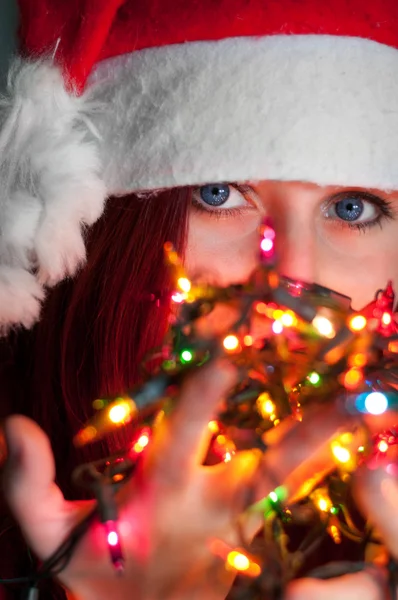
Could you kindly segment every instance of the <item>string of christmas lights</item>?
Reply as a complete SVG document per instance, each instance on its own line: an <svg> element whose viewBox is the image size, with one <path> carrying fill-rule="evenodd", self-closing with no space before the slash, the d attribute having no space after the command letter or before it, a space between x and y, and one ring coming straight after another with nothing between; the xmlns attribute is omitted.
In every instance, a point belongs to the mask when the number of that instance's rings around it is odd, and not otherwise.
<svg viewBox="0 0 398 600"><path fill-rule="evenodd" d="M123 552L118 531L114 493L133 472L136 461L150 443L150 435L163 409L172 410L181 382L193 371L220 357L227 357L239 371L239 382L226 399L216 419L208 424L213 437L209 450L209 462L231 461L238 450L255 448L267 452L264 434L290 415L300 422L305 416L304 408L314 404L339 403L355 415L378 415L398 408L398 328L391 282L376 294L374 300L360 311L353 311L349 298L321 286L280 278L277 271L276 234L271 222L266 219L260 229L259 265L245 284L222 287L191 282L184 270L182 261L170 243L165 244L166 261L172 272L177 287L168 294L173 307L173 322L162 347L154 350L143 363L144 384L117 397L94 400L94 417L77 434L73 442L78 446L89 444L134 420L142 428L125 453L99 466L95 464L84 465L75 472L75 480L81 485L90 487L97 500L96 513L103 525L112 561L118 571L123 569ZM240 530L241 546L231 549L222 540L214 541L213 552L228 569L245 576L245 583L236 590L236 600L253 600L258 597L279 598L288 582L298 574L311 554L328 534L338 544L345 537L362 545L379 543L367 525L360 529L351 515L348 502L351 475L360 464L387 454L398 441L398 431L394 428L371 437L364 424L357 431L340 434L331 443L330 448L337 469L314 488L309 481L307 496L294 505L287 504L286 491L282 486L248 510L262 515L264 524L263 540L253 545L245 540L243 517ZM209 333L204 326L207 316L219 306L227 306L235 311L236 318L228 330L217 334ZM285 523L304 523L312 525L310 531L295 552L289 552ZM359 563L328 565L312 573L314 577L330 577L369 567L366 560ZM47 563L47 576L53 574L67 555L63 550ZM146 366L161 362L160 366L151 370ZM392 578L396 570L390 568Z"/></svg>

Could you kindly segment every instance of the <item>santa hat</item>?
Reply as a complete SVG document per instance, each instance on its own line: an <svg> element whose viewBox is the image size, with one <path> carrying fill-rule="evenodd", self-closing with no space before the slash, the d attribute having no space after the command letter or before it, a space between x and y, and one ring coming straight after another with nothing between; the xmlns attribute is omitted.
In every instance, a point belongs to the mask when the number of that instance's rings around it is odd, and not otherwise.
<svg viewBox="0 0 398 600"><path fill-rule="evenodd" d="M106 197L130 192L214 182L269 179L310 181L315 183L398 189L398 4L397 0L190 0L19 0L21 15L21 57L10 70L7 93L0 105L0 323L3 328L19 323L29 327L38 318L45 288L75 273L85 258L83 230L101 215Z"/></svg>

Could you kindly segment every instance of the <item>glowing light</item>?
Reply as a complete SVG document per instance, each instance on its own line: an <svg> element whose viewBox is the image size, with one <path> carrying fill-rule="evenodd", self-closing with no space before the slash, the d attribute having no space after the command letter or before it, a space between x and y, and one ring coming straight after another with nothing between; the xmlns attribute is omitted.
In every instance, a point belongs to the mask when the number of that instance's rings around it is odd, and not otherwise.
<svg viewBox="0 0 398 600"><path fill-rule="evenodd" d="M277 309L273 311L272 315L275 320L281 320L284 314L284 313L281 309Z"/></svg>
<svg viewBox="0 0 398 600"><path fill-rule="evenodd" d="M123 402L115 405L109 410L108 416L111 421L116 424L122 423L124 421L130 416L130 407L127 402Z"/></svg>
<svg viewBox="0 0 398 600"><path fill-rule="evenodd" d="M258 302L255 307L256 311L260 314L266 314L267 312L267 305L263 302Z"/></svg>
<svg viewBox="0 0 398 600"><path fill-rule="evenodd" d="M321 379L320 375L317 372L313 371L307 376L307 380L313 385L317 385L320 383Z"/></svg>
<svg viewBox="0 0 398 600"><path fill-rule="evenodd" d="M178 286L183 292L188 293L191 289L191 282L185 277L180 277L179 279L178 277L177 284Z"/></svg>
<svg viewBox="0 0 398 600"><path fill-rule="evenodd" d="M337 443L333 444L332 445L332 452L337 461L343 464L347 463L349 462L351 458L351 454L348 449L344 448Z"/></svg>
<svg viewBox="0 0 398 600"><path fill-rule="evenodd" d="M143 448L147 446L149 442L149 438L147 434L142 434L139 438L137 442Z"/></svg>
<svg viewBox="0 0 398 600"><path fill-rule="evenodd" d="M294 314L290 312L287 312L282 315L281 320L282 324L286 327L291 327L296 325L297 324L297 320L294 315Z"/></svg>
<svg viewBox="0 0 398 600"><path fill-rule="evenodd" d="M245 335L243 339L244 345L247 346L252 346L253 342L253 339L251 335Z"/></svg>
<svg viewBox="0 0 398 600"><path fill-rule="evenodd" d="M365 400L365 408L367 412L373 415L378 415L382 414L387 410L388 406L388 399L383 393L379 392L373 392L368 394Z"/></svg>
<svg viewBox="0 0 398 600"><path fill-rule="evenodd" d="M262 239L262 240L260 245L262 250L266 253L268 253L272 251L274 244L272 239L266 238Z"/></svg>
<svg viewBox="0 0 398 600"><path fill-rule="evenodd" d="M388 325L391 323L392 319L392 317L390 313L386 312L384 314L383 312L382 318L381 320L384 325Z"/></svg>
<svg viewBox="0 0 398 600"><path fill-rule="evenodd" d="M219 432L219 425L217 421L213 420L208 423L208 429L209 429L211 433L216 434Z"/></svg>
<svg viewBox="0 0 398 600"><path fill-rule="evenodd" d="M174 302L177 303L183 303L186 298L185 294L181 294L180 292L175 292L171 297Z"/></svg>
<svg viewBox="0 0 398 600"><path fill-rule="evenodd" d="M233 454L229 451L227 451L224 456L223 461L226 463L230 462L232 459Z"/></svg>
<svg viewBox="0 0 398 600"><path fill-rule="evenodd" d="M391 341L393 342L389 342L388 347L388 351L394 353L398 353L398 341Z"/></svg>
<svg viewBox="0 0 398 600"><path fill-rule="evenodd" d="M341 536L339 531L337 527L333 524L328 528L328 532L331 536L333 540L336 544L340 544L341 542Z"/></svg>
<svg viewBox="0 0 398 600"><path fill-rule="evenodd" d="M90 425L79 431L75 438L75 442L78 446L82 446L91 442L96 438L98 433L97 429L94 426Z"/></svg>
<svg viewBox="0 0 398 600"><path fill-rule="evenodd" d="M349 389L357 387L363 380L363 375L361 371L359 369L355 368L350 368L346 373L344 377L344 386Z"/></svg>
<svg viewBox="0 0 398 600"><path fill-rule="evenodd" d="M385 440L381 440L378 444L378 450L383 453L387 452L389 447L387 442Z"/></svg>
<svg viewBox="0 0 398 600"><path fill-rule="evenodd" d="M233 568L238 571L245 571L249 569L250 565L250 559L245 555L239 552L234 550L229 553L227 557L227 563Z"/></svg>
<svg viewBox="0 0 398 600"><path fill-rule="evenodd" d="M331 500L327 497L325 496L323 496L319 498L318 503L318 508L323 512L328 512L331 510L332 506Z"/></svg>
<svg viewBox="0 0 398 600"><path fill-rule="evenodd" d="M283 329L283 327L282 322L277 320L272 324L272 329L275 334L279 334L282 333Z"/></svg>
<svg viewBox="0 0 398 600"><path fill-rule="evenodd" d="M273 491L269 493L269 497L271 501L275 503L278 502L278 496L276 492L274 491Z"/></svg>
<svg viewBox="0 0 398 600"><path fill-rule="evenodd" d="M348 327L353 331L357 332L362 330L366 327L367 323L367 322L366 318L362 315L356 315L352 317L351 317L348 323Z"/></svg>
<svg viewBox="0 0 398 600"><path fill-rule="evenodd" d="M226 350L231 351L236 350L239 346L239 341L237 337L235 335L231 334L231 335L226 336L223 342L223 345Z"/></svg>
<svg viewBox="0 0 398 600"><path fill-rule="evenodd" d="M312 324L317 331L324 337L331 339L331 338L335 337L336 333L333 325L329 319L321 315L318 315L313 319Z"/></svg>
<svg viewBox="0 0 398 600"><path fill-rule="evenodd" d="M107 540L109 545L112 546L117 546L119 542L119 537L116 531L111 531L108 533Z"/></svg>
<svg viewBox="0 0 398 600"><path fill-rule="evenodd" d="M180 356L181 360L181 362L186 363L191 362L193 358L193 353L189 350L187 349L182 351Z"/></svg>
<svg viewBox="0 0 398 600"><path fill-rule="evenodd" d="M362 353L358 353L349 357L349 362L350 366L362 368L360 367L366 366L367 360L366 354Z"/></svg>
<svg viewBox="0 0 398 600"><path fill-rule="evenodd" d="M258 397L256 402L257 408L261 415L265 418L273 414L275 410L275 406L271 399L270 395L266 391Z"/></svg>

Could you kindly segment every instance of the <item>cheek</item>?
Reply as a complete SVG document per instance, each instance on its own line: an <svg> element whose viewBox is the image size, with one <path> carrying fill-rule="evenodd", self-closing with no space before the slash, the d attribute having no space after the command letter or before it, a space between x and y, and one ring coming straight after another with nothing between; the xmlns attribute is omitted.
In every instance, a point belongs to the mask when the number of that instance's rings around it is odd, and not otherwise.
<svg viewBox="0 0 398 600"><path fill-rule="evenodd" d="M259 224L259 217L245 216L240 219L217 219L201 214L192 214L189 224L187 250L185 256L185 266L188 276L195 279L224 286L234 283L244 282L254 269L258 261L258 251L259 237L257 229Z"/></svg>
<svg viewBox="0 0 398 600"><path fill-rule="evenodd" d="M376 291L386 287L388 280L392 280L396 293L398 289L398 244L394 240L398 233L394 231L386 232L381 231L367 236L360 234L354 248L350 243L342 244L337 251L331 252L330 247L322 244L319 250L318 275L317 281L323 285L346 295L352 298L352 305L355 310L359 310L374 299Z"/></svg>

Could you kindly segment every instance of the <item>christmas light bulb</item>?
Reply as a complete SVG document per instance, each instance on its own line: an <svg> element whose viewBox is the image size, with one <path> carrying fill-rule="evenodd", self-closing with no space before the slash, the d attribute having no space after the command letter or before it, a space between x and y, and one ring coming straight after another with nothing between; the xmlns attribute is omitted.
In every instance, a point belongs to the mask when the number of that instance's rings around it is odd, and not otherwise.
<svg viewBox="0 0 398 600"><path fill-rule="evenodd" d="M344 380L343 380L345 388L348 389L355 389L363 380L363 372L358 369L354 367L350 369L349 369L344 376Z"/></svg>
<svg viewBox="0 0 398 600"><path fill-rule="evenodd" d="M386 312L384 313L383 314L381 320L383 324L383 325L387 325L391 324L392 319L392 315L390 313Z"/></svg>
<svg viewBox="0 0 398 600"><path fill-rule="evenodd" d="M384 413L388 408L388 399L383 393L379 392L371 392L366 396L365 401L365 408L367 412L373 415L380 415Z"/></svg>
<svg viewBox="0 0 398 600"><path fill-rule="evenodd" d="M238 550L233 550L228 553L226 560L226 567L228 570L232 569L236 571L240 572L252 577L257 577L260 575L261 571L260 565L256 562L250 559L247 555L242 552Z"/></svg>
<svg viewBox="0 0 398 600"><path fill-rule="evenodd" d="M389 448L388 444L385 440L381 440L378 444L378 450L383 453L387 452Z"/></svg>
<svg viewBox="0 0 398 600"><path fill-rule="evenodd" d="M130 407L128 402L123 402L116 404L109 409L108 416L111 422L115 424L119 424L125 422L129 417L131 413Z"/></svg>
<svg viewBox="0 0 398 600"><path fill-rule="evenodd" d="M356 315L354 316L349 318L348 322L348 326L351 331L357 332L362 330L366 327L367 323L367 319L362 315Z"/></svg>
<svg viewBox="0 0 398 600"><path fill-rule="evenodd" d="M335 443L332 443L332 452L334 456L338 462L344 464L348 463L351 459L351 455L350 451L342 446L337 442L333 442Z"/></svg>
<svg viewBox="0 0 398 600"><path fill-rule="evenodd" d="M191 289L191 283L189 279L185 277L179 277L177 281L177 282L178 287L183 291L181 292L188 293Z"/></svg>
<svg viewBox="0 0 398 600"><path fill-rule="evenodd" d="M240 344L239 345L239 340L236 335L231 334L231 335L226 336L223 341L223 345L226 350L229 351L233 351L238 349Z"/></svg>
<svg viewBox="0 0 398 600"><path fill-rule="evenodd" d="M313 385L316 386L320 384L321 382L321 378L319 374L317 372L313 371L307 376L307 380Z"/></svg>
<svg viewBox="0 0 398 600"><path fill-rule="evenodd" d="M124 567L124 559L121 545L120 536L118 530L117 524L114 520L109 520L102 524L105 530L107 542L112 563L117 571L122 571Z"/></svg>
<svg viewBox="0 0 398 600"><path fill-rule="evenodd" d="M180 357L181 361L183 364L188 363L192 361L194 357L193 352L190 350L186 349L181 352Z"/></svg>
<svg viewBox="0 0 398 600"><path fill-rule="evenodd" d="M319 334L326 338L331 339L335 337L336 333L335 329L331 321L326 317L322 315L316 315L312 322L313 327L317 330Z"/></svg>
<svg viewBox="0 0 398 600"><path fill-rule="evenodd" d="M182 303L186 299L186 295L179 292L174 292L171 297L173 301L174 302L178 304Z"/></svg>
<svg viewBox="0 0 398 600"><path fill-rule="evenodd" d="M277 320L272 324L272 329L275 334L279 334L282 333L283 329L283 326L281 321Z"/></svg>

